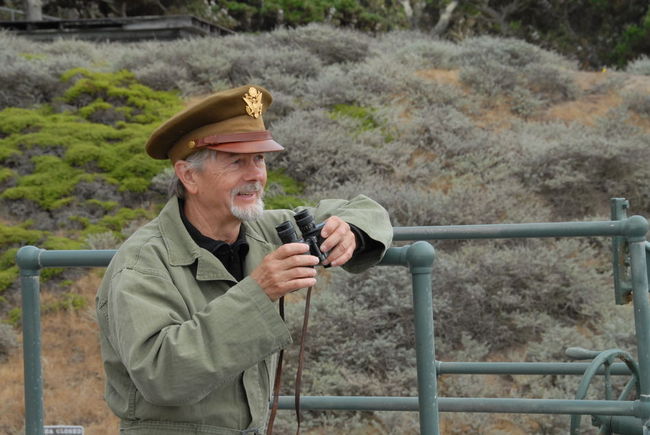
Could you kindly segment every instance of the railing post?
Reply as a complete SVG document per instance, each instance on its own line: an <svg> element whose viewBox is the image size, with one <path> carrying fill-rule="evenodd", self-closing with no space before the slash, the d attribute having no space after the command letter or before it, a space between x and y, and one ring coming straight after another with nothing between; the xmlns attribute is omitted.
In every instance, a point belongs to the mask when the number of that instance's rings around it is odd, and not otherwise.
<svg viewBox="0 0 650 435"><path fill-rule="evenodd" d="M439 421L437 387L437 381L435 361L433 311L432 294L432 269L434 258L434 249L430 243L419 241L410 246L406 254L406 259L412 276L413 298L415 317L415 327L419 413L420 425L420 434L425 435L439 435Z"/></svg>
<svg viewBox="0 0 650 435"><path fill-rule="evenodd" d="M647 275L649 282L650 280L650 242L646 242L645 244L646 254L645 253L646 257Z"/></svg>
<svg viewBox="0 0 650 435"><path fill-rule="evenodd" d="M637 338L639 365L640 367L641 401L650 401L650 305L648 301L648 281L647 268L645 256L645 241L629 242L629 246L631 257L631 267L633 287L634 314L635 324L635 331Z"/></svg>
<svg viewBox="0 0 650 435"><path fill-rule="evenodd" d="M39 255L44 250L31 246L25 246L18 251L16 258L17 264L20 269L20 281L22 296L22 319L23 339L25 414L25 434L30 435L44 435L43 384L41 361L40 289L39 277L40 273Z"/></svg>
<svg viewBox="0 0 650 435"><path fill-rule="evenodd" d="M650 304L648 300L648 279L646 259L646 240L645 236L648 230L648 221L639 216L633 216L627 219L626 226L627 241L629 246L631 275L633 294L635 332L637 341L640 377L640 402L650 402ZM650 415L646 415L643 419L647 420Z"/></svg>

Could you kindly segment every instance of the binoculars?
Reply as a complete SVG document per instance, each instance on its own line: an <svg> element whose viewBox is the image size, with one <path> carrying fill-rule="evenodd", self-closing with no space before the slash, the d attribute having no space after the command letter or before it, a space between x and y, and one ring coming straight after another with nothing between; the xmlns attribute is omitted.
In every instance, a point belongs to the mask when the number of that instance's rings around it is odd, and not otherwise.
<svg viewBox="0 0 650 435"><path fill-rule="evenodd" d="M306 243L309 247L309 254L319 258L319 265L327 258L327 254L320 250L320 246L324 240L321 236L320 233L325 223L315 224L313 216L305 209L297 213L294 217L294 219L302 235L302 239L298 238L295 229L290 221L286 221L277 226L276 229L278 235L283 244L292 243ZM328 264L323 267L329 267Z"/></svg>

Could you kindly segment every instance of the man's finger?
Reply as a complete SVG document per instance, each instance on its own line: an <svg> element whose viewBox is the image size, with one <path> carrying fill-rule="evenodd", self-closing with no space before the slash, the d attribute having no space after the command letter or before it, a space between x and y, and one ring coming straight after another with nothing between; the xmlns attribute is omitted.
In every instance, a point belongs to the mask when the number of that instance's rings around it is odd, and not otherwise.
<svg viewBox="0 0 650 435"><path fill-rule="evenodd" d="M333 266L339 266L344 264L352 257L353 251L353 247L345 247L340 245L333 249L329 255L325 263L326 264L330 264Z"/></svg>
<svg viewBox="0 0 650 435"><path fill-rule="evenodd" d="M276 250L277 258L282 259L296 255L303 254L309 251L309 246L305 243L288 243L281 246Z"/></svg>
<svg viewBox="0 0 650 435"><path fill-rule="evenodd" d="M320 236L326 237L325 241L321 244L320 249L325 252L327 252L339 244L347 237L350 235L353 236L350 229L349 225L345 222L335 217L332 217L333 224L329 230L328 236L324 236L322 231Z"/></svg>
<svg viewBox="0 0 650 435"><path fill-rule="evenodd" d="M319 263L319 258L315 256L311 255L305 255L301 254L290 257L285 258L282 262L282 269L287 270L295 268L304 267L311 268Z"/></svg>
<svg viewBox="0 0 650 435"><path fill-rule="evenodd" d="M320 233L323 238L327 238L328 237L334 232L338 225L342 222L339 218L335 216L332 216L326 220L325 224L321 230L321 233Z"/></svg>

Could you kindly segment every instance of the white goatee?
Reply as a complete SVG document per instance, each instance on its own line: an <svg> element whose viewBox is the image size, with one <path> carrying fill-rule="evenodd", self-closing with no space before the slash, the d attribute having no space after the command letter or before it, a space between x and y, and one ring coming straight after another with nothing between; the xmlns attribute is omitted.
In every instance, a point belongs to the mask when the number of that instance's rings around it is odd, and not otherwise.
<svg viewBox="0 0 650 435"><path fill-rule="evenodd" d="M263 198L264 192L261 183L257 182L249 183L234 189L231 193L231 213L237 218L242 221L254 221L261 217L264 210L264 205ZM235 197L241 193L256 193L258 194L256 203L246 207L240 207L235 205Z"/></svg>

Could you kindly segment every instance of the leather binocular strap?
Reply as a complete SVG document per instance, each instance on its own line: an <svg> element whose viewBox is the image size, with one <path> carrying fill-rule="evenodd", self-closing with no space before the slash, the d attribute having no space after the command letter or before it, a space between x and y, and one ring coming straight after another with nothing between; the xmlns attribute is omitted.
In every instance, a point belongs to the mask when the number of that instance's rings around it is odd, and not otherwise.
<svg viewBox="0 0 650 435"><path fill-rule="evenodd" d="M311 293L313 287L309 287L306 295L304 315L300 343L299 357L295 383L295 391L294 395L295 399L295 409L297 425L296 435L300 434L300 426L301 422L300 411L300 404L301 382L304 359L305 344L306 340L308 322L309 318Z"/></svg>
<svg viewBox="0 0 650 435"><path fill-rule="evenodd" d="M309 287L306 295L304 316L301 334L298 365L295 382L295 389L294 394L295 400L294 404L297 424L296 435L300 433L301 418L300 415L300 404L301 382L304 360L304 356L306 337L309 317L311 294L313 287ZM266 435L272 435L273 425L275 418L277 412L281 379L283 354L283 350L280 350L276 369L273 394L273 403L267 429ZM284 297L280 297L280 316L284 321Z"/></svg>
<svg viewBox="0 0 650 435"><path fill-rule="evenodd" d="M278 359L276 367L274 383L273 390L273 399L272 406L266 432L267 435L272 435L273 430L273 426L278 407L279 396L279 392L281 384L281 379L283 358L284 348L279 351ZM284 312L284 295L279 300L279 314L284 322L285 317Z"/></svg>

